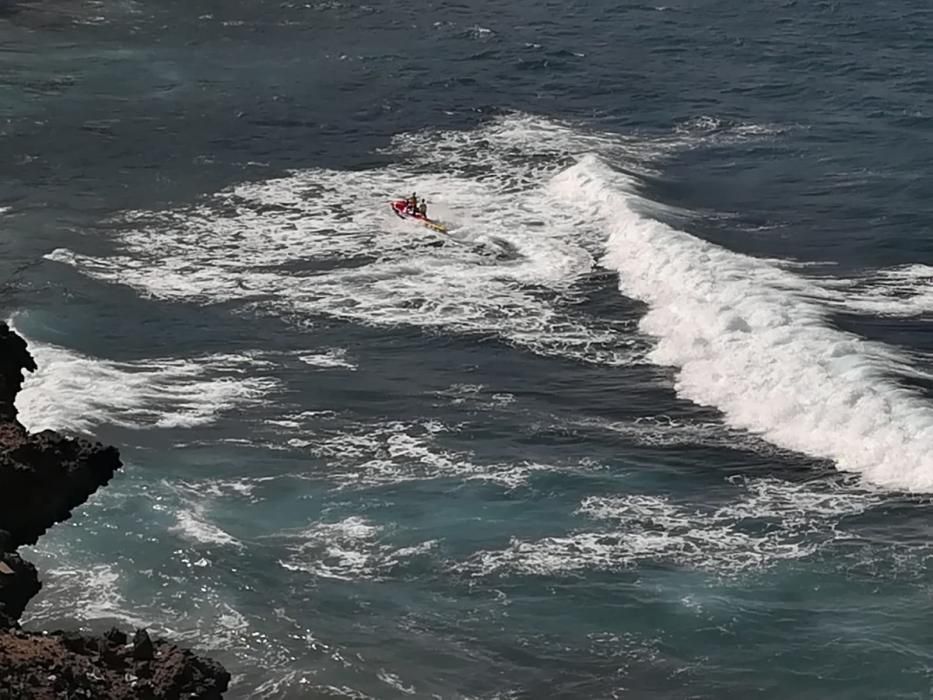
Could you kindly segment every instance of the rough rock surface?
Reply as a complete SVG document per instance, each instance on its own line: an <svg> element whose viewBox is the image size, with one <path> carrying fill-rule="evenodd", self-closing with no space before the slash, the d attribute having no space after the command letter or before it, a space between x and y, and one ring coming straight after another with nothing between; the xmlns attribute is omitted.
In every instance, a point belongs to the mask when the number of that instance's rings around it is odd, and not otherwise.
<svg viewBox="0 0 933 700"><path fill-rule="evenodd" d="M24 434L10 444L0 443L0 529L9 532L12 547L34 543L51 525L69 519L73 508L84 503L97 488L107 483L121 465L116 448L86 441L66 438L52 431L44 431L33 435Z"/></svg>
<svg viewBox="0 0 933 700"><path fill-rule="evenodd" d="M121 466L117 449L82 439L66 438L51 430L31 435L17 419L15 399L23 383L23 372L37 369L24 340L0 321L0 700L79 698L220 698L231 678L221 666L162 640L152 641L145 630L138 630L130 643L125 633L115 629L100 638L65 632L45 633L24 632L17 623L28 602L41 588L35 567L22 559L16 551L22 544L32 544L50 527L71 517L71 511L107 482Z"/></svg>
<svg viewBox="0 0 933 700"><path fill-rule="evenodd" d="M16 552L0 552L0 629L14 625L21 615L30 599L39 591L41 587L35 567L30 563L23 560Z"/></svg>
<svg viewBox="0 0 933 700"><path fill-rule="evenodd" d="M126 643L126 635L115 629L100 638L86 637L73 633L33 634L14 629L0 635L0 698L35 698L39 700L65 698L112 698L126 700L138 698L221 698L229 679L224 669L211 660L198 657L165 641L149 642L147 658L140 658L135 643Z"/></svg>

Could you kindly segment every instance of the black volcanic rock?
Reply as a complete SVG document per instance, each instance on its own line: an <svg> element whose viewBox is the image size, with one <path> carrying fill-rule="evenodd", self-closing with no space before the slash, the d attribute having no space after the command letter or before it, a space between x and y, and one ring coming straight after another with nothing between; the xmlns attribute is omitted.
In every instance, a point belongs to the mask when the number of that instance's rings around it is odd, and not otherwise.
<svg viewBox="0 0 933 700"><path fill-rule="evenodd" d="M11 446L5 446L0 436L0 528L10 533L12 545L34 544L50 525L70 519L72 509L82 504L101 486L107 483L121 464L117 449L81 439L66 438L52 431L44 431L34 435L25 435Z"/></svg>
<svg viewBox="0 0 933 700"><path fill-rule="evenodd" d="M0 552L0 627L12 626L20 617L30 599L39 592L41 587L35 567L21 558L16 552Z"/></svg>
<svg viewBox="0 0 933 700"><path fill-rule="evenodd" d="M12 549L24 544L33 544L49 527L70 517L72 509L84 503L91 494L108 482L121 463L116 449L82 439L66 438L50 430L30 435L16 419L15 398L23 383L23 370L34 371L37 367L23 339L10 329L6 323L0 322L0 529L9 532Z"/></svg>
<svg viewBox="0 0 933 700"><path fill-rule="evenodd" d="M134 636L133 643L133 658L137 660L148 661L154 657L153 644L146 630L144 629L139 629Z"/></svg>
<svg viewBox="0 0 933 700"><path fill-rule="evenodd" d="M22 369L33 373L37 368L34 360L28 351L25 341L13 331L9 327L5 322L0 322L0 420L10 421L15 420L17 413L14 401L21 388L23 380Z"/></svg>
<svg viewBox="0 0 933 700"><path fill-rule="evenodd" d="M50 527L71 517L72 510L82 504L122 466L117 449L83 439L65 437L51 430L31 435L17 419L15 400L23 381L23 372L37 369L24 340L0 321L0 700L77 698L140 699L221 699L231 677L220 665L162 640L153 641L145 630L138 630L129 645L126 634L115 628L100 637L85 636L76 632L38 633L22 631L17 623L29 600L41 589L35 567L21 558L15 549L24 544L33 544Z"/></svg>

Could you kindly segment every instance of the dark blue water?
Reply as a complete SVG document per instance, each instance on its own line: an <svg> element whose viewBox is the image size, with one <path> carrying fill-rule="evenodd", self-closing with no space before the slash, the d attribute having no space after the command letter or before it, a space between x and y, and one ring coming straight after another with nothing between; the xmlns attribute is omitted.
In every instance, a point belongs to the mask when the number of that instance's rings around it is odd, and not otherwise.
<svg viewBox="0 0 933 700"><path fill-rule="evenodd" d="M929 696L930 492L933 488L931 190L931 12L919 3L485 3L205 3L6 4L1 21L2 311L27 338L41 367L18 402L27 425L89 434L122 447L125 472L29 554L43 569L46 586L29 611L30 626L144 624L220 659L236 676L230 697L653 698L921 698ZM432 214L450 227L448 239L392 216L386 201L415 189L429 199Z"/></svg>

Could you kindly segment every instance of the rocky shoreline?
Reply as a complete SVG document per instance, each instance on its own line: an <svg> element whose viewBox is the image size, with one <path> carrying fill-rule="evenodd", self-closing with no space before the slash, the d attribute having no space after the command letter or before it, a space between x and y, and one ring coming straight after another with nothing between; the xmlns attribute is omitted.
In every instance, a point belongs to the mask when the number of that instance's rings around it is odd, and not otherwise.
<svg viewBox="0 0 933 700"><path fill-rule="evenodd" d="M49 527L65 520L100 487L105 485L122 465L116 448L47 431L30 434L18 420L15 399L23 383L23 372L37 369L24 340L0 321L0 700L86 698L177 698L206 699L222 697L230 681L229 673L215 662L161 640L153 641L145 630L136 630L131 637L116 628L98 638L70 632L26 632L17 623L30 599L42 588L35 567L17 554L19 546L34 544Z"/></svg>

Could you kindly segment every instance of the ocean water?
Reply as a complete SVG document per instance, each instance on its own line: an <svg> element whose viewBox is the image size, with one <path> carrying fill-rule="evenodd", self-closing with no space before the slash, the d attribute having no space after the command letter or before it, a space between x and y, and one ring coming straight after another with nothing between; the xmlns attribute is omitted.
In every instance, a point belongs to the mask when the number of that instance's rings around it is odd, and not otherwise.
<svg viewBox="0 0 933 700"><path fill-rule="evenodd" d="M933 234L933 13L921 2L528 2L178 2L37 0L0 7L0 163L0 312L27 338L40 367L18 400L25 424L89 435L120 446L126 470L27 553L42 569L46 586L27 612L27 627L145 625L221 660L235 676L230 698L929 698L933 688L930 627L933 543ZM451 228L450 241L394 217L385 203L415 189Z"/></svg>

